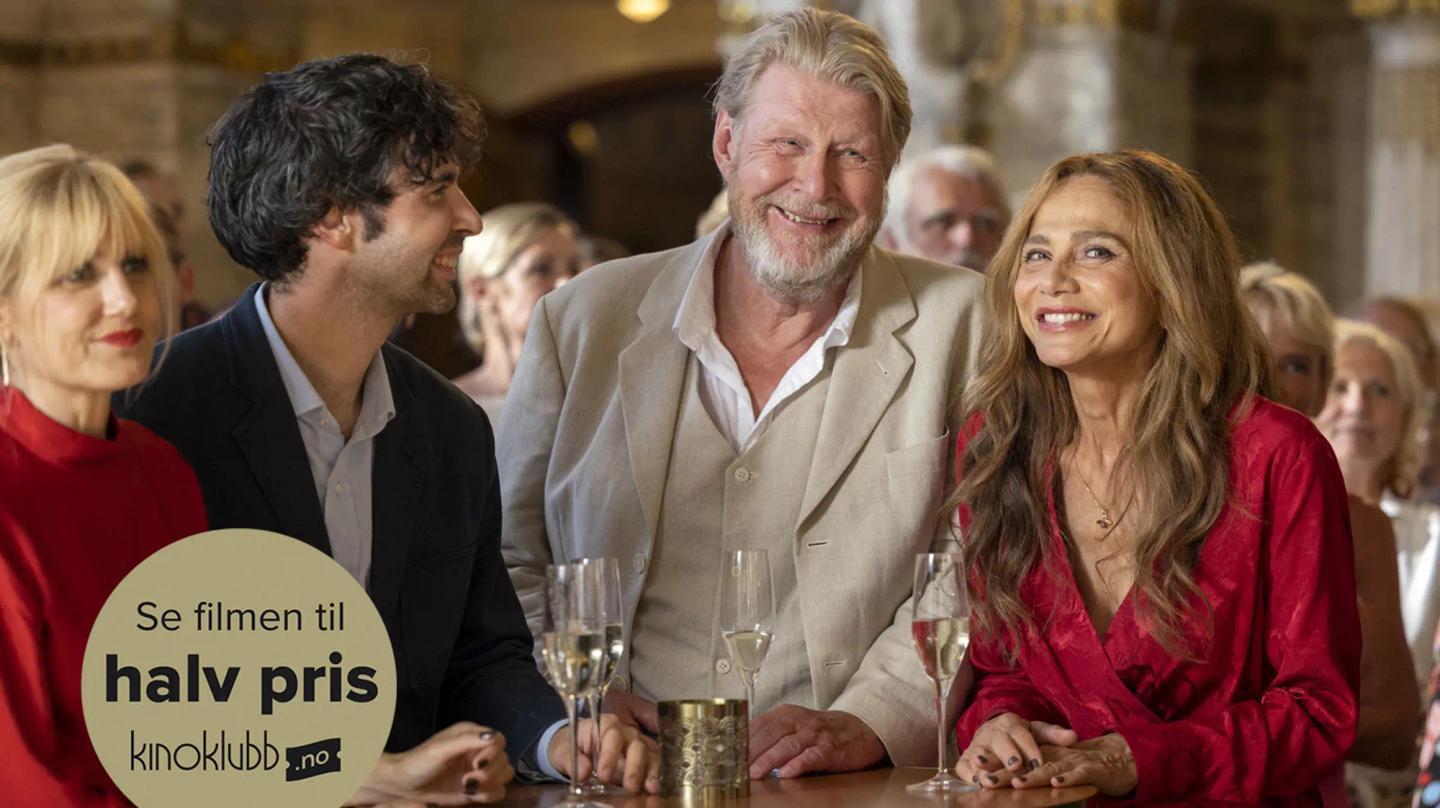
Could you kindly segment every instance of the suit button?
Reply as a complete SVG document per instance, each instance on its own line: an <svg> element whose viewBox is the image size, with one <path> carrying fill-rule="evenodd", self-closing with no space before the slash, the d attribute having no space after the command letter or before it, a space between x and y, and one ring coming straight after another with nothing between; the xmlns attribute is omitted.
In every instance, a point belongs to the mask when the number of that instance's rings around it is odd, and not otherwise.
<svg viewBox="0 0 1440 808"><path fill-rule="evenodd" d="M721 659L717 661L715 666L717 671L721 674L728 674L731 670L732 666L730 661L725 659Z"/></svg>
<svg viewBox="0 0 1440 808"><path fill-rule="evenodd" d="M735 480L742 483L749 481L752 475L748 469L742 467L735 469L733 475Z"/></svg>
<svg viewBox="0 0 1440 808"><path fill-rule="evenodd" d="M632 567L635 573L639 574L644 572L646 568L647 560L644 554L637 553L633 558L632 563Z"/></svg>

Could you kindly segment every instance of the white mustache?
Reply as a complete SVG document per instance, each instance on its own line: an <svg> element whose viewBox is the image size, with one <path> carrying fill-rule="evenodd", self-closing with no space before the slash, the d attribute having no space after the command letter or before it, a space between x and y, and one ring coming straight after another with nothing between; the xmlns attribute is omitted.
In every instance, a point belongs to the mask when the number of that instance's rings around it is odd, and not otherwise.
<svg viewBox="0 0 1440 808"><path fill-rule="evenodd" d="M759 201L763 204L774 205L803 218L815 220L837 218L853 218L853 210L846 205L817 203L795 202L773 197L767 197Z"/></svg>

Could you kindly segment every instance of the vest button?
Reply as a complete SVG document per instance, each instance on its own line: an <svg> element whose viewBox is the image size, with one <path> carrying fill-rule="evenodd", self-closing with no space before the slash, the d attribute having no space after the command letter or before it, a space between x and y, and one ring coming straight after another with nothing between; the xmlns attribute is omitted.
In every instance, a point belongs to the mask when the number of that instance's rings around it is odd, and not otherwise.
<svg viewBox="0 0 1440 808"><path fill-rule="evenodd" d="M644 554L637 553L633 558L632 563L632 567L635 573L639 574L644 572L646 568L647 560Z"/></svg>
<svg viewBox="0 0 1440 808"><path fill-rule="evenodd" d="M736 469L733 474L735 480L742 483L747 482L751 477L751 472L745 468L741 467Z"/></svg>
<svg viewBox="0 0 1440 808"><path fill-rule="evenodd" d="M732 666L730 661L726 659L721 659L717 661L715 666L717 671L721 674L728 674L731 670Z"/></svg>

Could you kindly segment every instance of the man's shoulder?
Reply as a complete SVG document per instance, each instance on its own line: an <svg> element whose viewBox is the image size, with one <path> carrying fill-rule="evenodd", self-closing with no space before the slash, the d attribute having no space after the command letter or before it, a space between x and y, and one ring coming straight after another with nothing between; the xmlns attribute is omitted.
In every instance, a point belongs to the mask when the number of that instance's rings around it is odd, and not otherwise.
<svg viewBox="0 0 1440 808"><path fill-rule="evenodd" d="M117 394L115 401L119 415L144 423L153 429L164 419L183 416L189 418L203 414L202 403L217 393L231 389L220 382L230 371L222 321L217 320L175 335L156 349L151 375L135 389Z"/></svg>
<svg viewBox="0 0 1440 808"><path fill-rule="evenodd" d="M158 353L158 372L164 374L166 367L178 364L208 369L213 372L224 365L219 360L224 354L225 338L225 318L220 318L177 334L170 338Z"/></svg>
<svg viewBox="0 0 1440 808"><path fill-rule="evenodd" d="M698 259L697 245L693 243L663 251L632 256L603 263L587 270L543 298L547 309L566 318L585 320L594 317L604 318L622 314L633 316L640 303L645 299L661 274L669 270L693 269L692 256Z"/></svg>
<svg viewBox="0 0 1440 808"><path fill-rule="evenodd" d="M886 250L876 247L881 256L891 261L915 297L917 306L930 302L979 301L984 289L984 275L971 269L937 262L921 257Z"/></svg>
<svg viewBox="0 0 1440 808"><path fill-rule="evenodd" d="M441 374L402 348L387 342L382 348L387 373L392 377L392 388L397 382L403 385L408 393L411 406L420 408L426 415L425 424L441 428L453 426L458 422L477 422L486 419L483 411L475 401Z"/></svg>

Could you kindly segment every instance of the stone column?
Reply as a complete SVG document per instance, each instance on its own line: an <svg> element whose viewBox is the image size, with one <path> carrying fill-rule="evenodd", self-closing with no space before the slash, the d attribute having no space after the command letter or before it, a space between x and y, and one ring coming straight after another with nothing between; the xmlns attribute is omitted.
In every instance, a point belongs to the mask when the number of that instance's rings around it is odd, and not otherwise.
<svg viewBox="0 0 1440 808"><path fill-rule="evenodd" d="M1357 2L1351 7L1370 20L1371 65L1369 114L1368 183L1366 226L1366 294L1440 294L1440 4L1429 0L1400 0Z"/></svg>
<svg viewBox="0 0 1440 808"><path fill-rule="evenodd" d="M204 135L238 93L258 80L263 70L282 69L294 63L298 48L297 20L304 7L280 0L249 0L242 4L221 0L109 0L102 15L89 0L26 0L0 16L0 67L0 149L12 151L60 141L119 162L142 158L175 175L186 209L181 238L197 269L197 299L210 306L228 302L254 275L232 263L210 231L203 204L208 158ZM34 9L28 15L14 12L29 2ZM34 38L15 38L29 28Z"/></svg>
<svg viewBox="0 0 1440 808"><path fill-rule="evenodd" d="M984 91L977 92L976 70L983 58L982 51L992 45L1002 7L1016 7L1014 0L1006 0L1003 4L982 0L862 0L854 10L856 16L877 28L885 37L892 57L907 82L913 110L912 131L905 151L911 155L945 143L965 142L969 129L979 123L972 109Z"/></svg>
<svg viewBox="0 0 1440 808"><path fill-rule="evenodd" d="M7 0L0 8L0 154L7 154L32 146L38 100L35 83L40 60L42 32L42 0Z"/></svg>
<svg viewBox="0 0 1440 808"><path fill-rule="evenodd" d="M1075 152L1136 147L1153 149L1187 165L1191 157L1191 48L1171 35L1175 20L1165 12L1179 8L1168 2L1123 2L1119 0L1034 0L1031 17L1026 20L1026 45L1019 55L1013 72L996 87L986 113L990 131L987 146L995 155L1008 189L1017 199L1056 159Z"/></svg>

